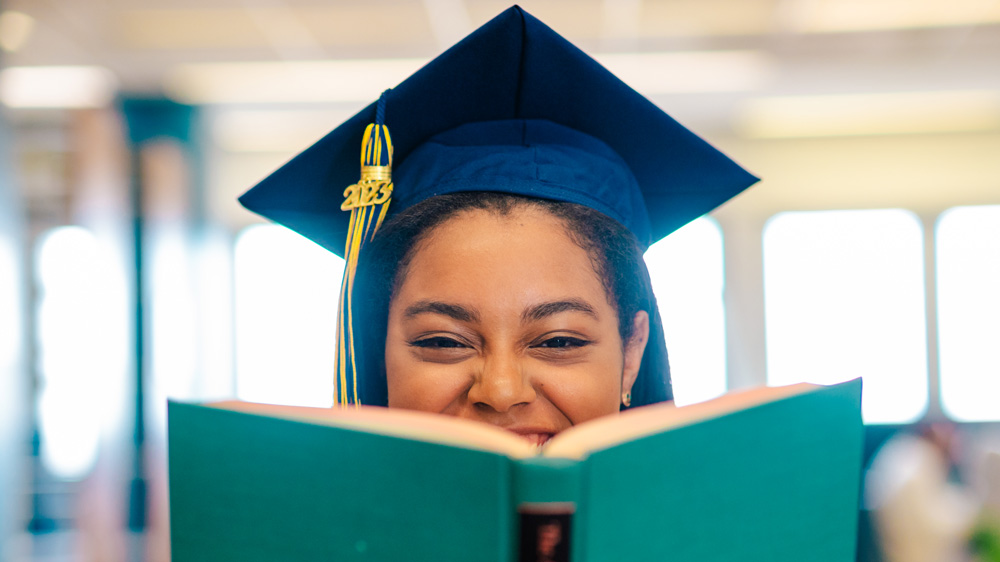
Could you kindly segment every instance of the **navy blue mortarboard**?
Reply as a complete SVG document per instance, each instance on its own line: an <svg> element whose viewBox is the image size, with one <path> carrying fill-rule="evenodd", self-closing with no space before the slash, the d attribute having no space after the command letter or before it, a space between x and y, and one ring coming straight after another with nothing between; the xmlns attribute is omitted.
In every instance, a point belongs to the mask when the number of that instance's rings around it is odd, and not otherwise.
<svg viewBox="0 0 1000 562"><path fill-rule="evenodd" d="M463 178L442 165L426 165L437 157L462 163L468 173L476 170L473 160L481 160L488 172L463 188L508 191L582 203L602 210L615 209L632 213L630 217L607 213L623 222L647 245L720 205L755 182L756 178L684 127L540 21L516 6L490 21L388 92L385 97L385 124L393 131L395 201L389 214L440 192L433 177L425 174L413 185L403 182L412 158L423 174L432 171L455 183ZM349 215L341 211L344 188L358 180L358 148L367 125L375 121L376 103L372 103L242 196L240 202L249 209L294 230L342 255ZM588 151L600 158L617 158L635 178L631 185L600 185L595 181L556 186L543 177L533 185L523 179L531 176L527 153L548 150L560 152L580 151L554 164L587 167ZM501 120L544 120L562 126L540 125L536 135L519 138L510 125L488 123ZM523 158L494 158L498 146L510 156L520 146ZM585 175L568 172L557 180L576 180ZM449 154L440 146L466 144ZM437 134L441 143L428 144ZM539 162L539 170L545 170L547 162Z"/></svg>
<svg viewBox="0 0 1000 562"><path fill-rule="evenodd" d="M631 230L644 248L755 184L757 179L679 123L537 19L515 6L491 20L284 165L240 198L242 205L311 239L339 255L348 254L348 279L358 246L385 217L435 195L460 191L498 191L583 204L614 218ZM339 356L342 384L346 331L341 329ZM358 182L359 146L363 138L362 181ZM366 195L373 204L366 215L362 212ZM350 399L341 384L341 402Z"/></svg>

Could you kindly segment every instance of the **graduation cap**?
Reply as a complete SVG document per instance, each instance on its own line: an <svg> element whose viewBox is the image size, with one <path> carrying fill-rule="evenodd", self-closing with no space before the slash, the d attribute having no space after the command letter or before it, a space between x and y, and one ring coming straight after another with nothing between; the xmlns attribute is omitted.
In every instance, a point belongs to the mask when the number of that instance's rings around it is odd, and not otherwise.
<svg viewBox="0 0 1000 562"><path fill-rule="evenodd" d="M432 196L459 191L498 191L586 205L617 220L633 232L644 248L741 192L757 179L679 123L533 16L516 5L494 18L288 162L240 198L244 207L300 233L348 260L342 296L338 351L339 403L356 401L356 373L353 366L350 296L359 248L387 217ZM361 144L361 181L357 179Z"/></svg>

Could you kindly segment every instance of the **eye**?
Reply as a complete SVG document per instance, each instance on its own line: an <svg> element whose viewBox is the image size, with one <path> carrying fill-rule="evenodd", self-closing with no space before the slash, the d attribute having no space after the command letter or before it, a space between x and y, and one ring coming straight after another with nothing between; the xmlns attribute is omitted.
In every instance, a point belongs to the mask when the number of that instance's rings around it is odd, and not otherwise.
<svg viewBox="0 0 1000 562"><path fill-rule="evenodd" d="M464 348L469 346L453 338L438 336L434 336L414 341L410 343L411 346L424 348L439 349Z"/></svg>
<svg viewBox="0 0 1000 562"><path fill-rule="evenodd" d="M559 349L583 347L590 344L590 342L579 338L563 336L558 336L543 341L535 346L542 348L554 348Z"/></svg>

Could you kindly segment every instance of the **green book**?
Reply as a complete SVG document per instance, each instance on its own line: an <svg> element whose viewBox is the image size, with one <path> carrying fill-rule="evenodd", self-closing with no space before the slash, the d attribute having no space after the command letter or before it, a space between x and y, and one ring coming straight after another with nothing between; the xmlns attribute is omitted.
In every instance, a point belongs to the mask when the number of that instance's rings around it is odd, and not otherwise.
<svg viewBox="0 0 1000 562"><path fill-rule="evenodd" d="M804 384L736 393L690 406L654 405L587 422L560 433L540 449L518 436L488 425L430 414L368 407L347 411L229 402L203 405L173 402L169 406L169 470L172 557L174 561L495 561L692 561L845 562L854 560L863 429L860 413L860 380L828 387Z"/></svg>

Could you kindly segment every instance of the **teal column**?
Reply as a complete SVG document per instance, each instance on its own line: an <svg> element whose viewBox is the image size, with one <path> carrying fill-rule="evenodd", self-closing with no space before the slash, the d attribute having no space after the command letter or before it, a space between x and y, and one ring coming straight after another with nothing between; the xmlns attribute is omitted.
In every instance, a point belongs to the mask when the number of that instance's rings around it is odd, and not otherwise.
<svg viewBox="0 0 1000 562"><path fill-rule="evenodd" d="M133 245L133 276L132 291L134 295L133 319L134 325L134 391L133 472L129 487L128 528L137 533L146 530L147 488L145 461L145 393L147 358L146 347L146 301L148 296L144 257L145 237L145 189L141 155L143 147L153 141L168 139L178 142L189 156L195 156L194 135L197 112L195 108L160 98L127 98L121 99L121 108L126 126L130 167L129 195Z"/></svg>

